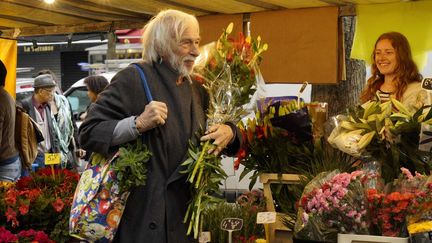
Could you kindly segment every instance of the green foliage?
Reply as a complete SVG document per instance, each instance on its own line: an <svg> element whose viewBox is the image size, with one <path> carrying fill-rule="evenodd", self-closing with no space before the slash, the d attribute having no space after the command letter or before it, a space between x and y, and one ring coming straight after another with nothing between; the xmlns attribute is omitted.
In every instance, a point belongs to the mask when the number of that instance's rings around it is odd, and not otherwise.
<svg viewBox="0 0 432 243"><path fill-rule="evenodd" d="M265 201L262 192L254 190L254 191L247 192L239 197L236 203L231 203L223 202L215 204L205 210L203 214L203 231L210 231L212 242L228 242L228 232L220 229L222 220L225 218L238 218L243 219L243 226L241 230L233 232L233 242L255 242L255 239L260 238L264 238L264 226L256 224L257 212L265 211ZM244 238L244 241L239 240Z"/></svg>
<svg viewBox="0 0 432 243"><path fill-rule="evenodd" d="M113 170L116 174L119 184L120 191L126 191L135 186L141 186L145 185L147 172L146 165L152 154L148 149L145 144L142 143L141 139L137 139L136 144L128 144L119 148L119 158L113 164Z"/></svg>
<svg viewBox="0 0 432 243"><path fill-rule="evenodd" d="M198 237L199 228L203 210L209 207L213 204L221 202L222 200L210 195L220 194L219 187L222 181L226 179L227 176L221 166L221 157L208 153L209 146L212 146L209 141L196 143L191 142L188 150L189 158L181 164L187 168L180 173L188 173L188 180L191 184L191 188L192 200L189 204L184 220L185 223L189 222L187 235L194 231L194 238ZM199 138L205 133L201 128L196 134L196 140L199 141Z"/></svg>
<svg viewBox="0 0 432 243"><path fill-rule="evenodd" d="M212 242L228 242L228 232L220 229L221 223L224 218L242 218L243 216L242 210L238 204L223 202L219 202L221 203L216 204L211 207L207 208L204 212L203 221L203 231L211 231L211 238ZM233 232L233 236L237 236L241 233L238 231Z"/></svg>

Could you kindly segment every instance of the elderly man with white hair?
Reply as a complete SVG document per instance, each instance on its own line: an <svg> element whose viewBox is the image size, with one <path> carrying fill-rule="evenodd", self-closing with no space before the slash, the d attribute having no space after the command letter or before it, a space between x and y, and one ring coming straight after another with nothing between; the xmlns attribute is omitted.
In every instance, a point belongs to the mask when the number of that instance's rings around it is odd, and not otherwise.
<svg viewBox="0 0 432 243"><path fill-rule="evenodd" d="M132 65L119 72L113 79L110 84L99 96L96 102L91 105L88 116L80 128L80 143L85 150L110 155L116 151L119 145L134 141L144 135L144 142L153 154L147 165L148 170L146 185L133 188L131 192L115 238L115 242L152 242L156 243L173 242L195 242L191 238L186 236L186 226L183 219L190 197L189 185L186 181L186 175L179 172L185 169L180 164L187 159L188 142L200 127L206 127L206 110L208 106L208 96L204 88L191 77L194 61L199 54L199 25L197 19L193 16L177 10L165 10L156 15L144 28L143 38L143 62L138 65L144 71L153 100L152 102L145 92L137 67ZM216 154L223 152L227 154L235 154L241 143L240 136L234 124L215 124L208 128L201 140L212 140L216 146L207 152Z"/></svg>

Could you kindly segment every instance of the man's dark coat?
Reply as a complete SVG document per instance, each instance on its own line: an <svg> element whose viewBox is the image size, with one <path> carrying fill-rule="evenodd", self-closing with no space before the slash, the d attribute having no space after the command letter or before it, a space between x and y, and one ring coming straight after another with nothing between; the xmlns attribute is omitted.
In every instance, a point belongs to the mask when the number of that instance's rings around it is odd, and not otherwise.
<svg viewBox="0 0 432 243"><path fill-rule="evenodd" d="M115 241L124 243L129 242L179 243L192 242L186 235L186 226L182 221L190 198L189 185L186 181L186 175L178 173L185 168L179 166L187 157L188 141L200 127L205 127L205 113L208 103L207 95L202 86L197 83L190 84L186 81L180 84L175 84L179 76L177 72L163 63L156 63L151 64L140 64L144 71L154 100L166 103L168 110L168 117L164 125L143 133L145 143L153 155L147 165L148 171L146 185L133 189L128 199L125 211L122 217L119 230L116 235ZM81 146L84 150L110 155L119 148L110 146L113 136L113 132L118 122L124 118L141 114L148 102L139 74L135 67L129 66L117 74L106 89L99 96L96 102L91 105L86 119L81 126L79 134ZM238 150L239 137L229 150Z"/></svg>

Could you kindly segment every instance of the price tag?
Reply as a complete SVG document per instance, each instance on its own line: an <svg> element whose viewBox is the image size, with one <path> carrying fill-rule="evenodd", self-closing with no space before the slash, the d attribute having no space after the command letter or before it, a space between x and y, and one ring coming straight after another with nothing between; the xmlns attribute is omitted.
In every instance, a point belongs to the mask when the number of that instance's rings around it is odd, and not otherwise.
<svg viewBox="0 0 432 243"><path fill-rule="evenodd" d="M199 241L200 243L204 243L211 242L211 233L208 231L204 231L206 232L201 232L199 236Z"/></svg>
<svg viewBox="0 0 432 243"><path fill-rule="evenodd" d="M258 212L257 217L257 224L266 224L275 223L276 221L276 212Z"/></svg>
<svg viewBox="0 0 432 243"><path fill-rule="evenodd" d="M422 88L426 90L432 91L432 78L424 78L422 82Z"/></svg>
<svg viewBox="0 0 432 243"><path fill-rule="evenodd" d="M60 153L47 153L43 154L45 155L45 165L51 165L60 164L60 155L61 157Z"/></svg>
<svg viewBox="0 0 432 243"><path fill-rule="evenodd" d="M243 225L243 220L239 218L226 218L222 220L221 224L221 228L222 230L231 231L236 231L241 230L241 229Z"/></svg>

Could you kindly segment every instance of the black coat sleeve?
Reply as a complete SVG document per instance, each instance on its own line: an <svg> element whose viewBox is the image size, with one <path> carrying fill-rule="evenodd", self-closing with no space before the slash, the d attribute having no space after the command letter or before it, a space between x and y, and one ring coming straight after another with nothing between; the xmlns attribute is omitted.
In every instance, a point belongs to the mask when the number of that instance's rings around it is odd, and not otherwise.
<svg viewBox="0 0 432 243"><path fill-rule="evenodd" d="M88 113L86 118L79 128L79 143L84 150L108 155L118 148L110 145L113 138L113 132L118 122L123 119L135 115L139 115L144 109L146 103L146 99L144 91L141 85L138 73L133 67L128 67L117 73L114 77L111 82L103 92L99 94L98 99L89 108Z"/></svg>

